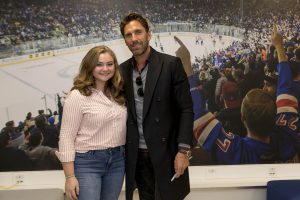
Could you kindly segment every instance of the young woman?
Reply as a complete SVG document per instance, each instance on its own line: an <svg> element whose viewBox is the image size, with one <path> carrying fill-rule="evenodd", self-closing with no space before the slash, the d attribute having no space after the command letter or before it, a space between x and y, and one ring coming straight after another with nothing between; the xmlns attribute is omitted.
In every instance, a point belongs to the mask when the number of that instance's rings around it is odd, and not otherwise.
<svg viewBox="0 0 300 200"><path fill-rule="evenodd" d="M67 97L65 101L60 136L58 157L62 163L66 178L65 191L69 199L110 200L117 200L123 183L125 167L124 149L126 129L127 111L123 94L123 80L120 74L116 57L112 50L105 46L98 46L91 49L85 56L82 61L79 73L74 80L74 85Z"/></svg>

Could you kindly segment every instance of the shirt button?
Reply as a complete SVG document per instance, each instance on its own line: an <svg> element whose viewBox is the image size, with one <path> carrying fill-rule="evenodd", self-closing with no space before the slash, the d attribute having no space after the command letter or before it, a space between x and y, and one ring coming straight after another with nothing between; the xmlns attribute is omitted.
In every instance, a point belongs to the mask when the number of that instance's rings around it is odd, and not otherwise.
<svg viewBox="0 0 300 200"><path fill-rule="evenodd" d="M157 123L161 120L157 117L156 116L155 120Z"/></svg>

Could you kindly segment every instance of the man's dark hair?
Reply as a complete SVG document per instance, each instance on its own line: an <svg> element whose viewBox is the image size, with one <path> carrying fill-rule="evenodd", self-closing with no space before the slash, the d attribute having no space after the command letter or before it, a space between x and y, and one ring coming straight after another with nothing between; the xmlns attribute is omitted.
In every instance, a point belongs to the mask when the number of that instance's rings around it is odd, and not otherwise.
<svg viewBox="0 0 300 200"><path fill-rule="evenodd" d="M224 69L227 68L232 68L233 64L231 61L226 61L224 65Z"/></svg>
<svg viewBox="0 0 300 200"><path fill-rule="evenodd" d="M12 120L5 123L6 128L7 127L13 127L14 125L14 121Z"/></svg>
<svg viewBox="0 0 300 200"><path fill-rule="evenodd" d="M37 127L33 128L29 131L31 135L30 134L29 141L29 145L33 148L34 148L40 145L43 138L42 133L39 128L35 128Z"/></svg>
<svg viewBox="0 0 300 200"><path fill-rule="evenodd" d="M30 112L28 112L26 116L26 120L30 120L32 117L32 113Z"/></svg>
<svg viewBox="0 0 300 200"><path fill-rule="evenodd" d="M126 25L132 21L136 21L140 22L142 26L146 29L146 32L149 32L149 26L147 21L142 15L135 13L130 13L124 17L120 24L120 30L123 37L124 37L124 29Z"/></svg>
<svg viewBox="0 0 300 200"><path fill-rule="evenodd" d="M44 114L44 110L38 110L39 115Z"/></svg>

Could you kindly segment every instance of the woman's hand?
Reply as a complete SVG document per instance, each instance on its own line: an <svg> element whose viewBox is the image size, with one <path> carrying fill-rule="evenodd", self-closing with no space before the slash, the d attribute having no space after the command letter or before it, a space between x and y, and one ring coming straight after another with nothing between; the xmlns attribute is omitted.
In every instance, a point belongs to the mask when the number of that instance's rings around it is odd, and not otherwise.
<svg viewBox="0 0 300 200"><path fill-rule="evenodd" d="M77 197L79 194L79 183L76 177L75 176L73 177L67 178L65 184L65 192L68 199L72 200L76 200L78 199Z"/></svg>

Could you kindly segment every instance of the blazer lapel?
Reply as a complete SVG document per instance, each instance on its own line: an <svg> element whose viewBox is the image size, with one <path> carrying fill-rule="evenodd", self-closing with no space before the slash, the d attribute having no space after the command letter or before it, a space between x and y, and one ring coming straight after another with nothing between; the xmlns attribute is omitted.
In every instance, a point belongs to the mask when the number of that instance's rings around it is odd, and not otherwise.
<svg viewBox="0 0 300 200"><path fill-rule="evenodd" d="M128 105L127 105L129 110L131 113L135 121L137 119L136 112L134 96L133 85L132 79L133 69L131 65L132 61L132 59L130 59L128 63L125 67L124 74L124 80L127 80L127 82L125 82L125 89L127 100Z"/></svg>
<svg viewBox="0 0 300 200"><path fill-rule="evenodd" d="M149 108L157 81L160 75L163 64L162 60L159 59L159 55L158 54L155 50L151 48L151 57L148 68L146 82L144 94L143 113L143 121L149 110Z"/></svg>

